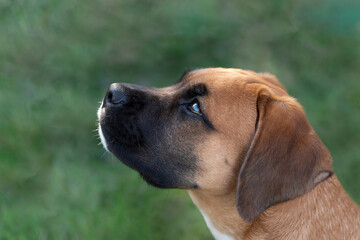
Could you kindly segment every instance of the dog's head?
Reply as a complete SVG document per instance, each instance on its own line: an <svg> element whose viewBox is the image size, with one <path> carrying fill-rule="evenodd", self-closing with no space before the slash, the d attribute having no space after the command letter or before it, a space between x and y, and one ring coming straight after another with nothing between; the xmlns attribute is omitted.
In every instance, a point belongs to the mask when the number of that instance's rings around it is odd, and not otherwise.
<svg viewBox="0 0 360 240"><path fill-rule="evenodd" d="M266 209L274 204L295 198L309 191L332 174L331 157L326 149L307 121L302 107L288 95L284 87L271 75L236 69L213 68L196 70L185 73L178 83L169 87L157 89L127 84L112 84L109 89L98 112L100 136L104 147L111 152L124 163L137 171L149 183L157 187L170 188L199 189L217 194L236 193L237 210L246 221L252 221Z"/></svg>

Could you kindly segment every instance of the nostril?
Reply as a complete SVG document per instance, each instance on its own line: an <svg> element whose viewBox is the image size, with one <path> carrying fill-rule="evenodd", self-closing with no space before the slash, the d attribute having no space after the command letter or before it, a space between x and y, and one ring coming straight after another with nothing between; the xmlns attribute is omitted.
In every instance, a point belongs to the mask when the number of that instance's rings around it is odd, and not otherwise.
<svg viewBox="0 0 360 240"><path fill-rule="evenodd" d="M120 105L122 105L126 103L127 96L125 92L119 85L120 84L112 84L108 90L104 100L105 104Z"/></svg>
<svg viewBox="0 0 360 240"><path fill-rule="evenodd" d="M107 93L105 97L105 103L112 103L112 99L113 95L111 91L107 92Z"/></svg>

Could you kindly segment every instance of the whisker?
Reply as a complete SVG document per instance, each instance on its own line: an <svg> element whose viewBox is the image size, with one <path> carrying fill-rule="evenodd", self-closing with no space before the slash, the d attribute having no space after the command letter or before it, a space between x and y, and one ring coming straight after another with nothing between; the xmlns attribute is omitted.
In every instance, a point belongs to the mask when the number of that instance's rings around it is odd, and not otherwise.
<svg viewBox="0 0 360 240"><path fill-rule="evenodd" d="M107 153L105 150L104 152L101 156L100 158L104 158Z"/></svg>

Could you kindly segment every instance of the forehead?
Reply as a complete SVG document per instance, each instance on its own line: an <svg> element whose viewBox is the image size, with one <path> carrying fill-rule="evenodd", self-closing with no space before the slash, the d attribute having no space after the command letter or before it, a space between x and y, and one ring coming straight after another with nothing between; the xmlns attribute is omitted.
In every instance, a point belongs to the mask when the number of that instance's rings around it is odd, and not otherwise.
<svg viewBox="0 0 360 240"><path fill-rule="evenodd" d="M200 86L205 89L208 96L216 97L216 95L232 95L236 92L243 92L241 89L248 80L253 79L252 75L256 75L254 73L247 71L235 69L211 68L207 68L205 69L201 69L189 71L184 73L178 83L172 89L179 93L182 92L188 92L199 87Z"/></svg>
<svg viewBox="0 0 360 240"><path fill-rule="evenodd" d="M220 107L218 106L224 106L228 109L239 107L245 99L255 99L257 85L250 84L259 82L260 80L256 73L254 72L238 69L210 68L206 69L201 69L190 72L184 76L183 83L187 88L191 88L191 86L196 86L200 84L205 86L208 93L207 106L211 106L212 109Z"/></svg>
<svg viewBox="0 0 360 240"><path fill-rule="evenodd" d="M208 89L217 92L221 89L221 92L233 92L238 91L244 88L244 87L252 89L258 88L262 86L267 88L277 95L287 95L286 91L282 84L273 76L269 74L265 73L257 73L252 71L239 69L225 68L206 68L204 69L200 69L189 71L184 73L179 81L176 85L178 90L202 84Z"/></svg>
<svg viewBox="0 0 360 240"><path fill-rule="evenodd" d="M215 84L221 85L219 84L229 83L235 79L239 82L242 78L244 80L251 77L256 75L256 73L239 69L235 69L213 68L207 68L205 69L199 69L185 72L182 76L179 82L182 85L201 83L205 83L210 85Z"/></svg>

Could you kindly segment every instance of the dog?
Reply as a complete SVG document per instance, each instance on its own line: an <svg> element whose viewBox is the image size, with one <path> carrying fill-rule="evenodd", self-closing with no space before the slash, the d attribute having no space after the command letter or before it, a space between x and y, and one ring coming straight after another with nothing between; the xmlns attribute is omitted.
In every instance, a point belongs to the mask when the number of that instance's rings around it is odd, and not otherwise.
<svg viewBox="0 0 360 240"><path fill-rule="evenodd" d="M216 240L248 239L360 239L360 208L346 193L333 171L331 155L308 122L303 109L299 103L287 93L283 85L271 74L237 69L210 68L187 71L176 84L163 88L151 88L129 84L111 84L98 111L99 133L103 146L128 166L137 171L146 182L158 188L173 188L186 189L194 203L201 212L210 230Z"/></svg>

